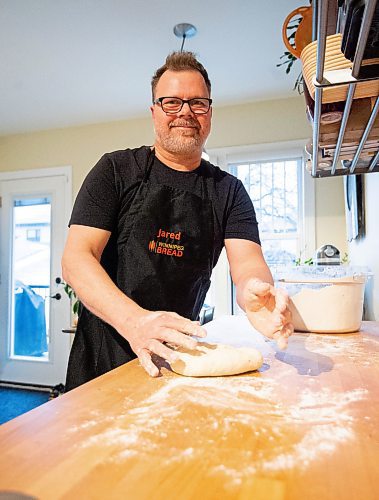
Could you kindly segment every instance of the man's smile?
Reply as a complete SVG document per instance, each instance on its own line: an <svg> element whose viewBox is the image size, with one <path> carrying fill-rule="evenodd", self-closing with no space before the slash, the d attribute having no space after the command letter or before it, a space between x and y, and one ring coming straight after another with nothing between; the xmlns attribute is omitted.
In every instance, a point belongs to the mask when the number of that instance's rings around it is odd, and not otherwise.
<svg viewBox="0 0 379 500"><path fill-rule="evenodd" d="M170 123L169 127L171 128L175 128L194 129L199 129L199 128L198 124L191 122L185 121L181 121L177 120L175 121Z"/></svg>

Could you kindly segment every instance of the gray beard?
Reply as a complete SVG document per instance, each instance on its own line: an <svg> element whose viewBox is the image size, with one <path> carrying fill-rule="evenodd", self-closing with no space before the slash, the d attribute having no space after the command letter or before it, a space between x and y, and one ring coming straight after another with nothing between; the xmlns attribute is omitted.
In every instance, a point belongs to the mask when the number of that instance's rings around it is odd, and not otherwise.
<svg viewBox="0 0 379 500"><path fill-rule="evenodd" d="M157 132L157 136L163 148L167 151L171 153L184 154L192 154L197 152L203 148L203 142L198 134L195 136L187 136L175 137L171 135L165 135L163 136L158 133Z"/></svg>

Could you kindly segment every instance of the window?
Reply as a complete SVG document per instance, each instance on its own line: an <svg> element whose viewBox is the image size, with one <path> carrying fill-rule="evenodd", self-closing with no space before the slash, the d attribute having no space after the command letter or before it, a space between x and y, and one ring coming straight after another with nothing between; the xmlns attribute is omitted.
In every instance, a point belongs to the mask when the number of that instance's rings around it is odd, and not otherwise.
<svg viewBox="0 0 379 500"><path fill-rule="evenodd" d="M32 241L39 242L41 238L40 233L40 229L27 229L26 234L26 238L28 241Z"/></svg>
<svg viewBox="0 0 379 500"><path fill-rule="evenodd" d="M226 148L208 151L211 162L230 172L242 181L253 202L258 220L263 252L271 269L276 264L291 264L298 258L304 259L313 256L315 248L315 220L314 181L309 174L303 175L304 170L303 157L304 141L290 141L290 142ZM227 260L224 254L213 272L209 302L215 306L215 317L225 314L235 314L239 312L235 299L235 291L230 276Z"/></svg>
<svg viewBox="0 0 379 500"><path fill-rule="evenodd" d="M299 209L300 205L302 158L270 161L259 161L237 164L229 164L229 172L242 181L253 202L258 222L263 252L269 265L294 263L301 250L301 213Z"/></svg>

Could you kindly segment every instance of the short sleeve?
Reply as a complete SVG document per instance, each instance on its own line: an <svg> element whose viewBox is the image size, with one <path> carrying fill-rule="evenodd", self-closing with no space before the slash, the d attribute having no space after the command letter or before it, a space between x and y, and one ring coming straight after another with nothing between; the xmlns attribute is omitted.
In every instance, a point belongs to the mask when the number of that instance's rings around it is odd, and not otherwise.
<svg viewBox="0 0 379 500"><path fill-rule="evenodd" d="M107 154L105 154L87 175L80 189L75 201L70 221L69 226L75 224L88 226L111 231L115 228L116 221L119 204L119 198L116 188L114 167Z"/></svg>
<svg viewBox="0 0 379 500"><path fill-rule="evenodd" d="M239 179L236 184L233 200L226 222L225 235L225 239L233 238L250 240L258 244L260 244L258 225L253 204L245 188Z"/></svg>

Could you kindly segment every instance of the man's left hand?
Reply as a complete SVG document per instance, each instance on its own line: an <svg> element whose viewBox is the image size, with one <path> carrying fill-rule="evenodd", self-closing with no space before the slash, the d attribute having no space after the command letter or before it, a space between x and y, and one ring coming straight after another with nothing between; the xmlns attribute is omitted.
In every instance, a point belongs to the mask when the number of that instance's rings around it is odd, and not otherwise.
<svg viewBox="0 0 379 500"><path fill-rule="evenodd" d="M291 319L291 313L289 309L289 298L287 293L283 290L275 287L269 283L263 282L257 279L251 279L246 283L243 295L244 295L245 311L250 322L258 331L267 337L275 339L280 349L286 349L288 342L288 337L293 333L294 329Z"/></svg>

